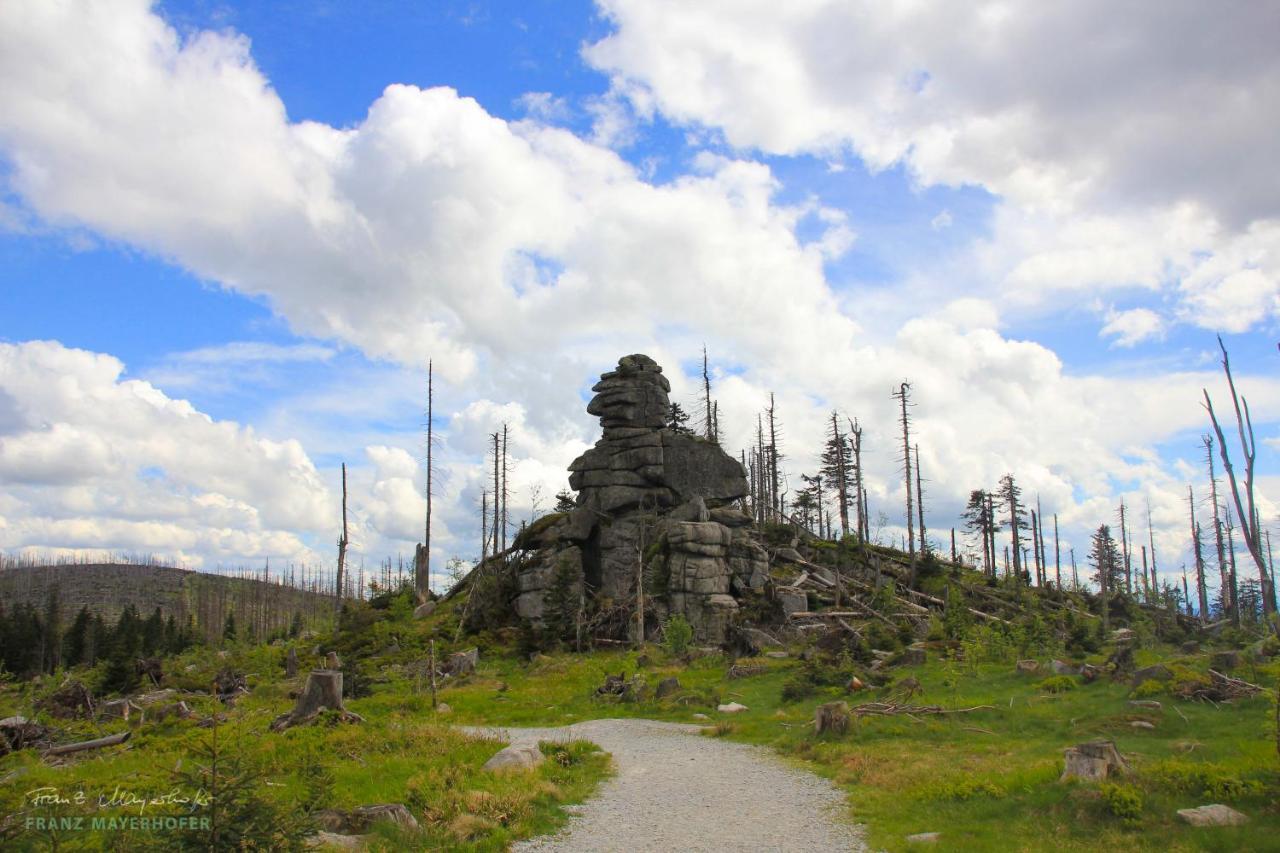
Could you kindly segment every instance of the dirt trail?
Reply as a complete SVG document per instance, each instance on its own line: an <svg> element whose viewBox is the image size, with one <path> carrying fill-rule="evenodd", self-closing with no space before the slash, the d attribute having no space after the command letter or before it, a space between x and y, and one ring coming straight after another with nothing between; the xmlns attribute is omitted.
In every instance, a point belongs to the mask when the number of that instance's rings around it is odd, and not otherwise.
<svg viewBox="0 0 1280 853"><path fill-rule="evenodd" d="M517 851L791 851L865 851L858 828L845 820L846 798L833 784L812 774L788 766L766 749L699 735L697 726L630 719L589 721L559 728L471 728L517 744L533 744L541 740L588 739L613 755L616 773L588 803L570 809L575 815L560 833L519 843L512 848Z"/></svg>

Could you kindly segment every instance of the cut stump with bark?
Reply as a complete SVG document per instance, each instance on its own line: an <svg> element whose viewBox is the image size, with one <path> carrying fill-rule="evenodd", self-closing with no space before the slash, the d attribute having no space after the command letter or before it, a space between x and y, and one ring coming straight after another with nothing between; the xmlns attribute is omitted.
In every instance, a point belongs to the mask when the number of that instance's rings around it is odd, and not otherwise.
<svg viewBox="0 0 1280 853"><path fill-rule="evenodd" d="M356 714L345 709L342 699L343 683L343 673L338 670L313 670L309 675L302 693L298 697L293 710L276 718L271 725L272 731L282 731L292 726L306 724L326 710L337 711L342 722L363 722L363 718Z"/></svg>
<svg viewBox="0 0 1280 853"><path fill-rule="evenodd" d="M1112 775L1125 775L1129 773L1129 765L1117 749L1113 740L1097 740L1084 743L1068 748L1064 751L1065 767L1060 781L1076 778L1088 781L1102 781Z"/></svg>
<svg viewBox="0 0 1280 853"><path fill-rule="evenodd" d="M822 735L828 733L843 735L847 733L850 725L850 713L848 704L844 702L832 702L818 706L815 711L814 722L815 735Z"/></svg>

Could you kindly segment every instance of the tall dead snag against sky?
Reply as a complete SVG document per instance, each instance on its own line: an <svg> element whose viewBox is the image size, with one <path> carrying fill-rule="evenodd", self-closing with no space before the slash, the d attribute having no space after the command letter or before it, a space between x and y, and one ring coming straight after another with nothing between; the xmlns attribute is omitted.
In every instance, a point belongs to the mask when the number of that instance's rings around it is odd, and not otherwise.
<svg viewBox="0 0 1280 853"><path fill-rule="evenodd" d="M431 534L432 492L433 414L433 363L429 360L426 438L426 487L425 491L426 507L423 544L416 549L414 569L415 583L415 594L419 603L424 603L430 595L430 574L429 561Z"/></svg>
<svg viewBox="0 0 1280 853"><path fill-rule="evenodd" d="M919 447L917 443L914 448L915 458L916 498L919 527L919 542L921 555L928 555L929 549L926 534L923 493Z"/></svg>
<svg viewBox="0 0 1280 853"><path fill-rule="evenodd" d="M344 572L347 546L349 541L348 534L347 511L347 491L345 463L342 463L341 469L342 475L342 533L337 542L338 547L337 568L335 581L336 593L336 607L340 609L344 591Z"/></svg>
<svg viewBox="0 0 1280 853"><path fill-rule="evenodd" d="M508 454L508 425L504 423L502 429L502 437L501 450L502 454L501 471L501 552L505 553L507 549L507 534L509 525L508 508L509 493L507 476Z"/></svg>
<svg viewBox="0 0 1280 853"><path fill-rule="evenodd" d="M771 491L770 498L770 506L775 519L779 518L782 510L781 505L779 482L779 461L782 457L778 449L777 427L773 392L770 392L770 400L767 412L770 442L768 450L769 482Z"/></svg>
<svg viewBox="0 0 1280 853"><path fill-rule="evenodd" d="M914 558L915 554L915 546L913 516L914 515L912 485L911 447L909 436L909 426L910 422L908 413L910 384L904 380L900 385L898 390L892 393L892 397L900 401L901 407L901 414L900 421L902 430L903 446L903 464L906 510L907 540L910 556Z"/></svg>
<svg viewBox="0 0 1280 853"><path fill-rule="evenodd" d="M1055 548L1055 585L1060 591L1062 587L1061 576L1060 543L1059 536L1058 517L1055 512L1053 516L1054 524Z"/></svg>
<svg viewBox="0 0 1280 853"><path fill-rule="evenodd" d="M1220 597L1223 607L1223 617L1230 617L1234 609L1234 603L1229 584L1225 542L1217 489L1217 482L1213 451L1213 437L1206 434L1201 437L1205 447L1206 457L1210 480L1215 539L1220 579Z"/></svg>
<svg viewBox="0 0 1280 853"><path fill-rule="evenodd" d="M1257 568L1262 587L1264 605L1267 615L1275 612L1276 606L1274 579L1269 576L1263 557L1260 518L1254 498L1256 445L1247 400L1238 394L1235 388L1226 349L1219 336L1218 340L1222 355L1222 366L1227 379L1236 418L1239 443L1245 469L1242 481L1237 478L1222 430L1206 388L1202 390L1218 442L1220 455L1230 484L1232 496L1246 546Z"/></svg>
<svg viewBox="0 0 1280 853"><path fill-rule="evenodd" d="M1150 556L1151 556L1150 581L1152 590L1158 590L1158 575L1156 551L1154 540L1154 534L1152 524L1152 518L1149 497L1146 498L1146 509Z"/></svg>
<svg viewBox="0 0 1280 853"><path fill-rule="evenodd" d="M493 552L496 557L499 552L499 540L501 512L501 501L502 487L500 475L501 448L500 439L500 433L496 432L490 436L493 442L493 492L494 498L492 520L492 538Z"/></svg>
<svg viewBox="0 0 1280 853"><path fill-rule="evenodd" d="M862 429L856 419L849 421L850 434L852 441L855 498L858 522L858 532L860 541L866 543L869 539L869 513L861 458L862 454Z"/></svg>
<svg viewBox="0 0 1280 853"><path fill-rule="evenodd" d="M1207 620L1208 601L1204 573L1203 547L1200 527L1195 518L1195 505L1193 487L1188 485L1188 496L1193 549L1197 582L1199 610L1199 618L1202 624Z"/></svg>
<svg viewBox="0 0 1280 853"><path fill-rule="evenodd" d="M1039 500L1037 496L1037 509L1031 511L1032 551L1034 563L1036 584L1038 586L1044 586L1043 572L1041 561L1041 554L1039 532L1040 528L1039 509Z"/></svg>

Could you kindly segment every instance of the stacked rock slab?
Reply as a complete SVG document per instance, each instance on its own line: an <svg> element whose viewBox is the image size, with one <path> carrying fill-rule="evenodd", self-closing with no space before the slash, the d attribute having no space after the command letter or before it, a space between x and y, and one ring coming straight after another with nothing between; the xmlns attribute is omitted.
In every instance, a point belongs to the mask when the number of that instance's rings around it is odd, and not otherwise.
<svg viewBox="0 0 1280 853"><path fill-rule="evenodd" d="M602 439L570 465L570 485L578 493L575 510L530 541L541 553L518 578L517 610L524 618L541 619L544 595L558 564L581 565L584 582L595 599L626 603L635 596L638 568L646 550L665 537L669 579L666 599L654 602L657 614L684 613L700 642L721 643L738 606L732 593L763 588L767 575L767 557L746 532L751 519L731 505L749 492L743 466L709 440L668 429L670 384L650 357L638 354L621 358L616 369L602 375L586 411L601 418Z"/></svg>

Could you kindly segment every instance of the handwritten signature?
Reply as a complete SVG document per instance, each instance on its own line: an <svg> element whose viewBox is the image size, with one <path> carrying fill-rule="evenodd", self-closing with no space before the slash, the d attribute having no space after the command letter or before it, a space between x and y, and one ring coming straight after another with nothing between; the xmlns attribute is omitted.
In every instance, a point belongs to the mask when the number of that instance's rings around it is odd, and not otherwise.
<svg viewBox="0 0 1280 853"><path fill-rule="evenodd" d="M101 793L93 799L82 788L65 794L55 786L44 786L26 791L25 797L30 807L68 806L72 805L81 806L92 804L98 809L119 808L137 809L139 815L154 807L184 807L191 812L208 806L212 802L213 796L201 788L189 795L176 788L160 793L140 793L117 785L110 794Z"/></svg>

